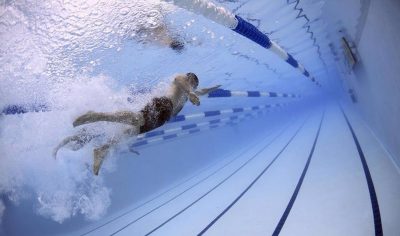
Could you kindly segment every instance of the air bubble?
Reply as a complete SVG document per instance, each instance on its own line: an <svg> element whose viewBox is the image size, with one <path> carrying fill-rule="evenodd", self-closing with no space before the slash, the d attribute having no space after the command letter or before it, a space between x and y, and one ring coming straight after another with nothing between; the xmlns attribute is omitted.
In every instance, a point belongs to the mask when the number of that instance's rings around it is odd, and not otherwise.
<svg viewBox="0 0 400 236"><path fill-rule="evenodd" d="M123 15L127 15L129 13L130 9L128 8L124 8L120 9L120 14Z"/></svg>

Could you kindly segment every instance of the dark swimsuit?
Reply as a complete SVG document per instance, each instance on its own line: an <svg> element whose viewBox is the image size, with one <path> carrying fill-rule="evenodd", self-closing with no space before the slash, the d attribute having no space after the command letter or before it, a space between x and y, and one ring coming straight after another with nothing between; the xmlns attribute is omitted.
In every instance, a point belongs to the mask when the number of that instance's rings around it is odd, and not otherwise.
<svg viewBox="0 0 400 236"><path fill-rule="evenodd" d="M159 127L168 121L171 117L173 110L173 105L172 100L166 97L155 97L157 98L153 98L151 102L144 107L141 111L142 114L144 119L144 125L140 127L140 133L144 133Z"/></svg>

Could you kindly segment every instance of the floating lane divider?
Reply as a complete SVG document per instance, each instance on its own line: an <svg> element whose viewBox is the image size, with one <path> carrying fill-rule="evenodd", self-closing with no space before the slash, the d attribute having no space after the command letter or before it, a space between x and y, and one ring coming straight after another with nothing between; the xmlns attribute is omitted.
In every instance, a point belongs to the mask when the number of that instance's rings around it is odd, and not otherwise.
<svg viewBox="0 0 400 236"><path fill-rule="evenodd" d="M287 105L287 103L278 103L274 104L270 104L257 106L240 108L236 108L220 110L207 111L203 112L186 115L179 115L172 118L168 123L181 122L181 121L197 119L210 117L217 116L225 114L229 114L242 112L253 111L264 109L279 107L283 107Z"/></svg>
<svg viewBox="0 0 400 236"><path fill-rule="evenodd" d="M160 141L167 140L190 134L196 133L202 130L207 130L219 127L226 125L234 125L245 120L249 118L255 118L257 115L250 113L238 116L236 115L220 119L210 120L210 121L193 124L185 125L180 127L163 130L150 132L143 134L138 135L136 142L129 146L133 148L141 146ZM257 113L261 113L260 111ZM156 137L161 136L163 137Z"/></svg>
<svg viewBox="0 0 400 236"><path fill-rule="evenodd" d="M241 119L244 117L248 117L252 116L251 113L247 113L247 114L239 116L234 115L226 118L216 119L208 121L197 123L193 123L185 125L179 127L175 127L168 129L152 131L142 134L137 135L137 140L142 140L146 138L149 138L166 134L174 133L182 131L190 130L191 129L205 126L210 125L227 122L236 120Z"/></svg>
<svg viewBox="0 0 400 236"><path fill-rule="evenodd" d="M233 115L228 117L211 120L198 123L193 123L185 125L178 127L173 127L168 129L160 130L150 131L146 133L137 135L137 139L139 139L148 138L171 133L182 131L206 125L210 125L215 124L221 122L225 122L231 120L241 119L243 117L247 117L254 116L254 113L247 113L244 115ZM258 110L258 113L262 112L262 113L266 111L264 110Z"/></svg>
<svg viewBox="0 0 400 236"><path fill-rule="evenodd" d="M293 94L287 93L267 92L253 91L235 91L220 89L218 89L214 91L209 93L208 96L209 98L224 97L276 97L295 98L299 98L302 96L300 95Z"/></svg>
<svg viewBox="0 0 400 236"><path fill-rule="evenodd" d="M270 40L269 37L256 28L256 27L239 16L235 15L231 12L223 7L217 5L207 0L171 0L174 4L180 7L195 13L203 16L217 23L229 28L265 48L268 49L285 61L293 67L299 70L302 74L308 78L317 85L321 87L320 83L313 77L310 74L292 55L288 53L284 50L276 43Z"/></svg>
<svg viewBox="0 0 400 236"><path fill-rule="evenodd" d="M2 112L0 114L8 115L12 115L28 113L39 112L46 112L50 111L50 109L47 105L43 104L27 104L23 105L9 105L3 108Z"/></svg>
<svg viewBox="0 0 400 236"><path fill-rule="evenodd" d="M196 129L195 127L191 128L186 131L181 132L173 134L163 135L164 136L149 139L145 139L134 143L130 146L130 148L134 148L154 143L156 142L165 141L192 134L197 133L201 131L208 130L224 126L225 125L233 125L239 122L241 120L234 120L236 119L225 122L221 122L221 120L218 121L218 123L210 123L208 126L204 125L198 126Z"/></svg>
<svg viewBox="0 0 400 236"><path fill-rule="evenodd" d="M252 91L233 91L221 89L218 89L208 94L208 98L225 97L273 97L296 98L300 98L301 95L292 94L288 93L268 92ZM16 104L14 105L10 105L6 106L2 109L0 114L7 115L15 115L28 113L41 112L50 112L51 110L49 106L45 104Z"/></svg>

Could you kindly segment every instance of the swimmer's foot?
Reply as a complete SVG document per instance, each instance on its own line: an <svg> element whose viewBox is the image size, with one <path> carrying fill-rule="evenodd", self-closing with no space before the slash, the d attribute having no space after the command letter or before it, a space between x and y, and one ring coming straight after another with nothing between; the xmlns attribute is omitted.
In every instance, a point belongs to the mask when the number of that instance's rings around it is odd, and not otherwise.
<svg viewBox="0 0 400 236"><path fill-rule="evenodd" d="M108 153L109 147L109 145L104 145L98 148L94 149L94 158L93 171L95 175L98 175L100 169L104 160Z"/></svg>

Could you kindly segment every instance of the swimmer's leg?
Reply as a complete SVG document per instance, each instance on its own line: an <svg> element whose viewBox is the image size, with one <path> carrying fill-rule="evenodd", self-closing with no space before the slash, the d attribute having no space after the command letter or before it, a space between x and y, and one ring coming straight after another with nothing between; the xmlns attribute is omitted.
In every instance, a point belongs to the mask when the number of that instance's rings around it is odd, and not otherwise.
<svg viewBox="0 0 400 236"><path fill-rule="evenodd" d="M80 132L82 133L76 135L70 136L64 139L53 151L53 156L56 160L57 153L61 148L68 144L73 143L69 148L74 151L78 150L85 146L88 143L94 138L100 136L98 135L94 135L86 133L85 132L84 130Z"/></svg>
<svg viewBox="0 0 400 236"><path fill-rule="evenodd" d="M93 158L94 158L93 171L95 175L98 175L100 169L104 160L107 156L109 153L110 149L117 145L122 139L131 137L137 135L139 129L136 127L134 127L124 130L124 132L120 135L112 138L105 144L99 147L94 149Z"/></svg>
<svg viewBox="0 0 400 236"><path fill-rule="evenodd" d="M116 122L119 123L127 124L135 126L141 126L143 123L143 117L141 113L136 113L128 111L124 111L112 113L93 112L91 111L85 114L78 117L73 123L73 127L79 126L85 124L92 123L100 121Z"/></svg>
<svg viewBox="0 0 400 236"><path fill-rule="evenodd" d="M103 145L100 147L94 149L93 152L94 163L93 166L93 173L96 175L98 175L99 171L104 160L107 155L108 155L109 151L109 150L113 144L112 143L108 143L104 145Z"/></svg>

